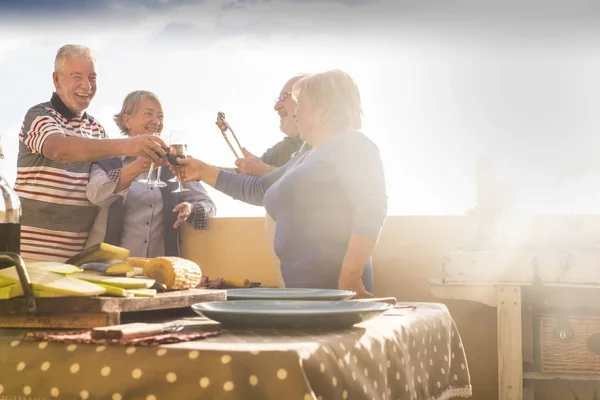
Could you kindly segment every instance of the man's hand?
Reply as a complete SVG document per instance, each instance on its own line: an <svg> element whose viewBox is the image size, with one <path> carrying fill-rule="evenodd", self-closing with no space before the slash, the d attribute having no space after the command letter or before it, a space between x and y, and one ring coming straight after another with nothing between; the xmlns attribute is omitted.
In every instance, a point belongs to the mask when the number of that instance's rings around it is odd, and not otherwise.
<svg viewBox="0 0 600 400"><path fill-rule="evenodd" d="M165 156L167 147L160 137L149 135L139 135L137 136L131 137L124 139L123 154L127 156L134 157L144 156L155 162L159 161Z"/></svg>
<svg viewBox="0 0 600 400"><path fill-rule="evenodd" d="M184 223L194 212L194 205L188 202L182 202L176 206L173 210L173 212L177 212L178 216L176 221L173 226L174 229L178 229L180 225Z"/></svg>
<svg viewBox="0 0 600 400"><path fill-rule="evenodd" d="M357 294L352 299L368 298L372 298L375 296L366 290L363 283L361 278L346 276L342 274L339 278L338 285L338 290L346 290L353 291Z"/></svg>
<svg viewBox="0 0 600 400"><path fill-rule="evenodd" d="M244 174L256 176L261 176L265 175L273 169L272 167L265 163L258 157L254 155L244 148L242 150L245 157L237 159L235 162L239 172Z"/></svg>

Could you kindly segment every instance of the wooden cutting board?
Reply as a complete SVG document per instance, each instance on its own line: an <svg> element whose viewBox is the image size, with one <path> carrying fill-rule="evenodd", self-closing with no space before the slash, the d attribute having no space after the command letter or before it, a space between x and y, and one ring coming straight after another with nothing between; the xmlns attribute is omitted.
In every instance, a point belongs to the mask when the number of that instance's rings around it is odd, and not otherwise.
<svg viewBox="0 0 600 400"><path fill-rule="evenodd" d="M91 297L36 298L37 311L36 315L28 314L25 298L17 298L6 300L0 300L0 327L30 328L86 328L115 325L119 324L121 313L182 308L186 308L196 303L211 301L222 301L227 299L226 290L204 289L189 289L156 294L156 297L130 297L126 298L97 296Z"/></svg>

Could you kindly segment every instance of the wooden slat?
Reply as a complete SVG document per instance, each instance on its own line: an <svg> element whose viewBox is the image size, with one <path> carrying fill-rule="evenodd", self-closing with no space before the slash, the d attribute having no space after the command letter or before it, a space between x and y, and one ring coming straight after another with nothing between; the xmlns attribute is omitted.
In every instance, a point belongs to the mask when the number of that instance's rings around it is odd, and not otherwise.
<svg viewBox="0 0 600 400"><path fill-rule="evenodd" d="M528 380L553 380L558 379L572 381L600 381L600 375L569 374L545 374L538 372L524 372L523 379Z"/></svg>
<svg viewBox="0 0 600 400"><path fill-rule="evenodd" d="M558 278L567 254L560 252L545 252L522 250L474 250L472 251L453 251L447 254L444 263L444 279L448 281L472 281L487 282L491 281L508 282L514 281L519 282L531 282L538 278L545 282L561 281Z"/></svg>
<svg viewBox="0 0 600 400"><path fill-rule="evenodd" d="M82 329L106 326L119 324L119 313L76 313L74 314L44 315L5 315L0 318L0 328L30 328L53 329Z"/></svg>
<svg viewBox="0 0 600 400"><path fill-rule="evenodd" d="M600 269L596 267L600 264L600 249L592 248L587 248L575 249L562 251L558 250L480 250L452 251L446 255L443 264L443 277L446 281L459 282L467 281L474 282L488 282L492 281L507 282L578 283L600 284Z"/></svg>
<svg viewBox="0 0 600 400"><path fill-rule="evenodd" d="M154 298L144 297L121 298L115 297L80 297L46 298L36 299L37 305L37 314L76 313L103 313L140 311L188 307L198 302L226 300L226 290L192 289L179 291L160 293ZM0 300L0 315L15 314L26 314L25 298L17 298L8 300Z"/></svg>
<svg viewBox="0 0 600 400"><path fill-rule="evenodd" d="M499 395L499 400L522 400L523 396L522 345L521 318L521 288L518 286L497 286L498 350L498 373Z"/></svg>
<svg viewBox="0 0 600 400"><path fill-rule="evenodd" d="M477 281L453 281L438 279L430 279L429 282L431 286L447 286L470 287L506 286L534 286L536 283L529 281L525 282L521 281L483 281L485 282ZM600 283L570 282L546 282L541 285L544 287L582 289L600 289Z"/></svg>

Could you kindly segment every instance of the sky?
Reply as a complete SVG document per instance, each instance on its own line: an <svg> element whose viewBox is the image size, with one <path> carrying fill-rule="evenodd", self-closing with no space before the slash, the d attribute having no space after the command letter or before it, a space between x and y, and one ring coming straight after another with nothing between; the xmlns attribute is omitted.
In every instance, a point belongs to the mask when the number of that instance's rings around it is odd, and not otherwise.
<svg viewBox="0 0 600 400"><path fill-rule="evenodd" d="M184 129L188 134L191 154L214 165L232 166L234 159L214 122L218 111L223 111L243 145L258 155L283 138L272 103L287 79L300 72L318 72L339 67L352 75L360 87L364 113L364 131L379 147L385 168L390 215L431 215L464 214L476 203L476 158L482 155L495 161L498 179L510 182L516 188L512 207L527 212L595 213L600 211L600 138L600 115L595 109L599 103L600 39L600 6L593 1L477 0L136 0L128 1L58 0L0 0L0 134L5 153L1 171L12 185L16 173L17 135L27 108L50 99L53 89L51 77L55 52L65 43L89 45L97 55L98 91L88 111L102 122L111 137L120 135L112 120L128 91L142 89L157 92L165 110L165 129ZM220 216L264 216L264 209L232 200L211 189Z"/></svg>

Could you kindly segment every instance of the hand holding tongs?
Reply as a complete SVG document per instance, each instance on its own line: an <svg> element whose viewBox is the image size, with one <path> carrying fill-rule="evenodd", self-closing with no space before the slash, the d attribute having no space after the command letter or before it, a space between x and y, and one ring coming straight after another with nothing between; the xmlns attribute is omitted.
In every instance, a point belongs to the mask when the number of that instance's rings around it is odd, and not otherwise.
<svg viewBox="0 0 600 400"><path fill-rule="evenodd" d="M243 147L241 145L234 132L228 123L225 119L225 114L222 112L218 112L216 124L219 128L226 142L236 158L239 159L240 157L232 145L226 134L227 130L229 130L234 138L237 145L240 149L242 156L245 156L245 152Z"/></svg>

